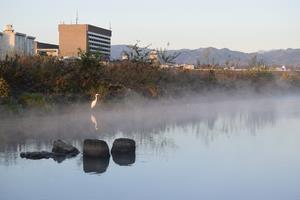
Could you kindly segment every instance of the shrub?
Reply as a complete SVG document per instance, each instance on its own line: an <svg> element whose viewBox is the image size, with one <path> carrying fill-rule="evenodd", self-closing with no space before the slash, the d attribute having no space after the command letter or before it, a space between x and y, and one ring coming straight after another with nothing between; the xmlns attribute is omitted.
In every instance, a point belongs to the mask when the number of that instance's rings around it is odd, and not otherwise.
<svg viewBox="0 0 300 200"><path fill-rule="evenodd" d="M116 98L119 99L128 93L136 93L153 98L157 98L163 95L170 96L181 96L185 93L192 92L196 93L210 91L214 89L225 91L233 91L249 89L263 93L271 89L286 88L299 90L300 86L300 73L294 72L276 73L265 68L259 68L247 70L235 71L218 69L188 70L173 68L169 68L163 69L142 59L116 62L102 64L100 56L95 55L88 53L80 52L80 58L73 60L61 60L55 57L39 56L31 56L8 58L0 62L0 97L13 97L8 99L28 106L37 105L41 106L49 100L61 103L67 103L79 100L88 100L97 93L101 94L103 100Z"/></svg>
<svg viewBox="0 0 300 200"><path fill-rule="evenodd" d="M8 83L2 78L0 78L0 98L6 98L10 96L10 91Z"/></svg>
<svg viewBox="0 0 300 200"><path fill-rule="evenodd" d="M47 105L46 101L43 95L42 94L32 93L25 93L21 95L19 99L19 103L26 107L43 107Z"/></svg>

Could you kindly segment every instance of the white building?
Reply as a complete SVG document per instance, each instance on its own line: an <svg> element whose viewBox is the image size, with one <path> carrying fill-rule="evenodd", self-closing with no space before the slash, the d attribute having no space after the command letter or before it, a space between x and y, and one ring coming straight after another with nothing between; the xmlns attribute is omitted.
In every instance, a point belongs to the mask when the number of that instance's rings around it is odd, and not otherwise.
<svg viewBox="0 0 300 200"><path fill-rule="evenodd" d="M182 68L188 70L194 70L195 68L196 67L192 64L183 64L179 66Z"/></svg>
<svg viewBox="0 0 300 200"><path fill-rule="evenodd" d="M123 52L121 56L121 60L124 61L129 60L129 57L127 53Z"/></svg>
<svg viewBox="0 0 300 200"><path fill-rule="evenodd" d="M5 29L4 29L3 33L0 33L0 58L4 58L7 54L8 56L19 55L34 55L35 52L34 47L34 43L35 37L29 36L26 35L26 34L15 32L12 25L6 25Z"/></svg>
<svg viewBox="0 0 300 200"><path fill-rule="evenodd" d="M187 70L194 70L195 68L196 67L192 64L161 64L160 67L163 68L175 68Z"/></svg>

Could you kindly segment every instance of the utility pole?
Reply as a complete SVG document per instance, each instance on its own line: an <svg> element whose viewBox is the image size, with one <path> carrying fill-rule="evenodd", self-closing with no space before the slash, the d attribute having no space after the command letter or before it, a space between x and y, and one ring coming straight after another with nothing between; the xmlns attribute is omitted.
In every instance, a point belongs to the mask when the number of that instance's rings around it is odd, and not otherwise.
<svg viewBox="0 0 300 200"><path fill-rule="evenodd" d="M76 23L77 25L79 20L78 13L78 9L76 12Z"/></svg>

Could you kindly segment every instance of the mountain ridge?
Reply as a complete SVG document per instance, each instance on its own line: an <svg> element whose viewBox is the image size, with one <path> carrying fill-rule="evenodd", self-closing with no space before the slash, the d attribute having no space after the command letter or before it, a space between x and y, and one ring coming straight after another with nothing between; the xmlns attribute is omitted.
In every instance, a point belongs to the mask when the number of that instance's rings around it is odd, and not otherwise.
<svg viewBox="0 0 300 200"><path fill-rule="evenodd" d="M176 63L181 64L208 64L232 65L247 66L256 55L256 61L268 65L276 65L278 66L283 65L287 66L300 67L300 49L294 49L290 48L284 49L276 49L265 51L259 51L251 53L246 53L241 51L231 50L227 48L223 48L219 49L214 47L204 47L206 48L190 49L186 49L170 50L166 51L170 54L175 53L180 53L176 60ZM112 59L120 59L123 51L129 51L128 46L123 44L121 45L112 45L111 55Z"/></svg>

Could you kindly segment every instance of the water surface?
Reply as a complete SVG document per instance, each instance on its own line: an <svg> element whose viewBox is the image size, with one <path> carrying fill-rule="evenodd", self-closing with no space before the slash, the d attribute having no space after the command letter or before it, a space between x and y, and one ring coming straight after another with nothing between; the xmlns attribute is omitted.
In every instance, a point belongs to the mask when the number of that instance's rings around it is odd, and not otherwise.
<svg viewBox="0 0 300 200"><path fill-rule="evenodd" d="M64 199L222 199L265 200L300 199L300 97L283 97L247 100L203 101L192 100L174 103L165 102L144 104L139 106L125 105L115 108L100 108L92 112L85 108L70 110L63 114L52 113L40 115L31 113L21 116L2 117L0 123L0 192L2 200L19 199L37 199L41 200ZM111 148L114 138L125 137L134 139L137 144L136 155L131 165L121 166L111 158L107 160L86 160L81 154L74 158L63 160L26 160L19 157L19 152L30 151L51 150L52 142L57 139L62 139L76 146L82 151L83 140L88 138L105 140ZM98 127L98 131L91 120L91 114L95 117Z"/></svg>

